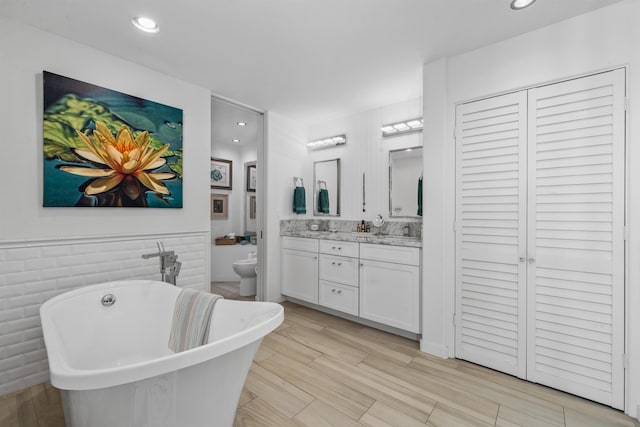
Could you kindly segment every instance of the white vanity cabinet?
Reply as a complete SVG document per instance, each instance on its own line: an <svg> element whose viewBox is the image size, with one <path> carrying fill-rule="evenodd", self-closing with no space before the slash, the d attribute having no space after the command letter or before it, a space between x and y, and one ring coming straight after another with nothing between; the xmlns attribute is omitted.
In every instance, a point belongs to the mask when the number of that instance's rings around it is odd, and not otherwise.
<svg viewBox="0 0 640 427"><path fill-rule="evenodd" d="M358 315L359 260L358 259L359 247L358 243L341 241L321 240L319 244L319 279L318 288L320 305L353 315Z"/></svg>
<svg viewBox="0 0 640 427"><path fill-rule="evenodd" d="M359 316L363 318L415 333L420 333L420 253L419 248L371 244L362 243L360 247L360 276L359 299Z"/></svg>
<svg viewBox="0 0 640 427"><path fill-rule="evenodd" d="M282 236L282 293L287 296L293 298L354 316L361 321L365 319L400 330L420 334L420 249L416 247L396 246L381 244Z"/></svg>
<svg viewBox="0 0 640 427"><path fill-rule="evenodd" d="M318 304L318 240L305 238L291 237L282 237L282 294L307 302Z"/></svg>

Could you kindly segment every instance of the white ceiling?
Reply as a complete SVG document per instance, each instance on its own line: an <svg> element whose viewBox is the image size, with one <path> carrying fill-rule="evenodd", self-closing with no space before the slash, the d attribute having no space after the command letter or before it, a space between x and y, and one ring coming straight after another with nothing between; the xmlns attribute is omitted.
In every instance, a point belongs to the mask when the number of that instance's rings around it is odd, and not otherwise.
<svg viewBox="0 0 640 427"><path fill-rule="evenodd" d="M263 131L261 114L226 101L215 98L212 101L211 119L212 143L214 146L225 145L236 147L250 146L255 148L261 132ZM237 122L245 122L247 126L238 126ZM233 139L238 139L240 142L233 142Z"/></svg>
<svg viewBox="0 0 640 427"><path fill-rule="evenodd" d="M311 124L420 96L422 84L422 64L437 58L470 50L614 3L620 0L539 0L530 8L517 12L509 9L509 0L171 0L0 0L0 15L29 24L209 89L213 92L263 110L271 110L303 123ZM153 35L139 33L129 21L135 15L147 15L159 21L160 33Z"/></svg>

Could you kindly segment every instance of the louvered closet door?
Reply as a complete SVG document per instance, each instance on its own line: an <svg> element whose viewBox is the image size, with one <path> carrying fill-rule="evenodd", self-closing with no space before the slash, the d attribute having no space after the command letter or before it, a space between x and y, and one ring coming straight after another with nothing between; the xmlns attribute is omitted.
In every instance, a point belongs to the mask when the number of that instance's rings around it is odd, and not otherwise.
<svg viewBox="0 0 640 427"><path fill-rule="evenodd" d="M521 92L487 99L458 106L456 112L457 187L456 240L456 357L477 363L524 378L526 372L525 305L526 264L518 259L525 256L526 206L526 92Z"/></svg>
<svg viewBox="0 0 640 427"><path fill-rule="evenodd" d="M623 404L624 375L623 371L624 259L623 227L624 223L624 112L625 80L624 69L529 90L528 139L529 183L528 192L528 326L527 379L570 392L621 409Z"/></svg>

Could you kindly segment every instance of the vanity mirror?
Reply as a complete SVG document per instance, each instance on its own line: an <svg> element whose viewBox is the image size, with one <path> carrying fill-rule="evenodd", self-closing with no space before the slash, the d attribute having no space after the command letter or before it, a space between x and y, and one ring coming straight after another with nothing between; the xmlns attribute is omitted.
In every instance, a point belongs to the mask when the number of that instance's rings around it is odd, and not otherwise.
<svg viewBox="0 0 640 427"><path fill-rule="evenodd" d="M420 204L418 195L422 188L423 163L422 160L422 147L414 147L404 149L389 151L389 195L390 217L418 217L422 216L422 199L420 196Z"/></svg>
<svg viewBox="0 0 640 427"><path fill-rule="evenodd" d="M340 216L340 159L331 159L333 160L320 161L314 162L314 215L333 216Z"/></svg>

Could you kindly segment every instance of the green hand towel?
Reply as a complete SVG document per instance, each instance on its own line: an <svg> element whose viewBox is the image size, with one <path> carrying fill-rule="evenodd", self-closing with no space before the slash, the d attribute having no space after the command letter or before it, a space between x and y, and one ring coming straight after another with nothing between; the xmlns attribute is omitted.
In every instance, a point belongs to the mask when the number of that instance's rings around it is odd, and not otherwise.
<svg viewBox="0 0 640 427"><path fill-rule="evenodd" d="M423 194L423 180L421 176L418 181L418 185L417 204L418 202L417 214L418 216L422 216L422 212L423 208L422 209L423 200L422 202Z"/></svg>
<svg viewBox="0 0 640 427"><path fill-rule="evenodd" d="M330 211L329 206L329 194L327 189L320 189L319 191L318 202L318 211L321 213L329 214Z"/></svg>
<svg viewBox="0 0 640 427"><path fill-rule="evenodd" d="M295 187L293 197L293 212L297 214L306 214L306 200L305 191L304 187Z"/></svg>

